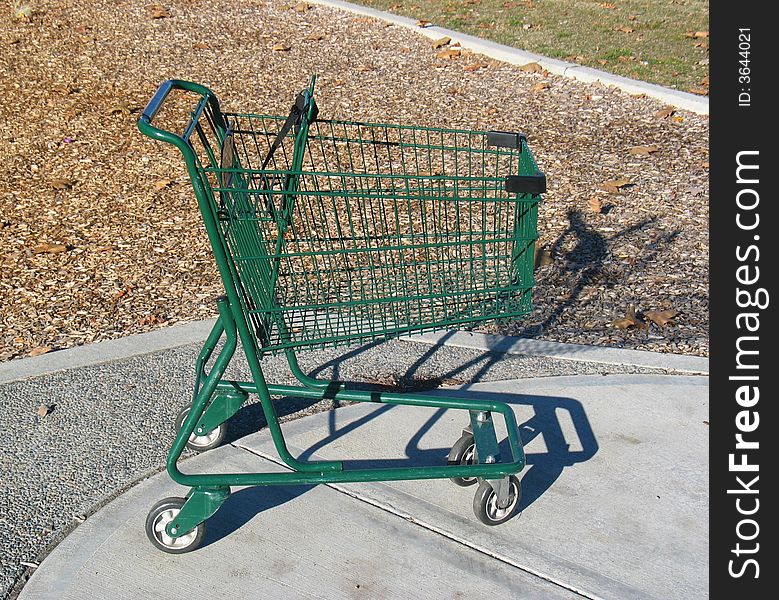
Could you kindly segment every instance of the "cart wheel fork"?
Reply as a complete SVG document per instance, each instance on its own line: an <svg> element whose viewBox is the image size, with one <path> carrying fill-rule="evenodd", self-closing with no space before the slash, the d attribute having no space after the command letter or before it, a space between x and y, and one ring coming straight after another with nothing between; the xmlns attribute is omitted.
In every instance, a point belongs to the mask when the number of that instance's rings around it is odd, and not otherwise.
<svg viewBox="0 0 779 600"><path fill-rule="evenodd" d="M500 458L499 449L492 416L489 411L478 411L470 410L470 426L463 431L463 434L472 434L474 438L479 463L488 464L499 462Z"/></svg>
<svg viewBox="0 0 779 600"><path fill-rule="evenodd" d="M206 408L204 412L197 422L192 433L196 436L201 436L206 435L215 429L234 415L241 407L248 397L248 394L239 390L231 391L218 390L215 394L213 398Z"/></svg>
<svg viewBox="0 0 779 600"><path fill-rule="evenodd" d="M492 487L496 495L496 504L498 509L505 509L509 504L512 501L510 480L509 475L500 479L494 480L486 480L488 484Z"/></svg>
<svg viewBox="0 0 779 600"><path fill-rule="evenodd" d="M165 527L165 533L173 539L187 534L214 514L230 495L230 489L227 485L209 488L192 488L183 506L176 516Z"/></svg>

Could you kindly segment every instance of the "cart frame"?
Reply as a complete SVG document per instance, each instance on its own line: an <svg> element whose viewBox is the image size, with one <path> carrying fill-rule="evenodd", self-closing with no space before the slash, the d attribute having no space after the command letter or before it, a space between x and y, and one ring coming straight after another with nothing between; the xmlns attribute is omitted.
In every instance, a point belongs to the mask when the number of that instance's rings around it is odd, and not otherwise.
<svg viewBox="0 0 779 600"><path fill-rule="evenodd" d="M351 389L346 382L315 379L304 373L297 360L296 347L281 345L273 350L284 351L292 373L300 382L299 386L275 385L267 382L261 364L261 357L266 351L246 310L246 298L240 287L219 220L213 194L190 141L204 112L208 113L222 142L228 136L229 128L216 97L207 87L187 81L169 79L159 87L138 120L139 130L150 138L174 145L182 153L226 294L217 299L218 318L196 361L196 378L191 405L180 421L180 427L167 457L167 471L174 481L192 489L173 509L164 501L150 511L147 528L151 541L163 551L176 553L192 550L201 541L204 521L215 513L230 494L230 486L335 483L447 478L477 480L486 488L494 506L504 507L519 500L519 483L509 479L525 467L525 457L514 413L506 403L451 397L437 397L412 393L377 392ZM458 464L394 468L346 469L342 461L303 461L292 455L287 446L271 396L283 396L464 410L469 412L469 421L462 436L472 436L475 452L467 461L458 456ZM177 463L190 440L218 429L242 407L249 394L257 394L276 450L291 472L218 474L212 473L184 474ZM284 122L281 138L294 131L295 149L291 173L300 173L309 123L317 118L312 85L299 96L291 116ZM196 94L199 98L182 135L156 127L152 122L168 96L174 89ZM506 190L531 198L534 207L545 188L545 179L540 172L507 177ZM224 378L225 371L236 351L239 340L246 357L252 381L237 381ZM500 414L505 422L511 458L502 462L492 414ZM518 134L490 134L500 143L526 143ZM287 178L285 194L294 196L296 183L295 176ZM381 332L384 337L396 336L406 331ZM223 339L224 343L214 357L218 342Z"/></svg>

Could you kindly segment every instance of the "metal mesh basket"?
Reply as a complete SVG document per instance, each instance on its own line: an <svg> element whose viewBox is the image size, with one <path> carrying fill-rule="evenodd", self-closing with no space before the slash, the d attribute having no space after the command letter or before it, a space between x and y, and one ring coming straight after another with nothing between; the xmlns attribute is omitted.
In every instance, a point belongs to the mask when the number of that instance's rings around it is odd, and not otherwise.
<svg viewBox="0 0 779 600"><path fill-rule="evenodd" d="M260 349L265 353L293 347L327 346L358 339L387 337L504 317L517 317L530 311L538 193L517 191L538 185L539 172L522 135L305 118L310 106L299 106L295 119L236 113L222 114L228 132L220 136L218 127L200 130L201 156L210 158L196 166L202 182L210 190L234 277Z"/></svg>

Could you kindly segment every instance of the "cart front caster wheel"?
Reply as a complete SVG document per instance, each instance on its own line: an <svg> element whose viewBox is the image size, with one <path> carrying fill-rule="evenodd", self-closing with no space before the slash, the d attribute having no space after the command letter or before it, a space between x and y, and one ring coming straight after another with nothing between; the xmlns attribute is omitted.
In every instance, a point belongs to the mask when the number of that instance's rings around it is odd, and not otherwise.
<svg viewBox="0 0 779 600"><path fill-rule="evenodd" d="M195 452L204 452L217 447L222 444L227 432L227 427L226 423L222 423L214 429L202 435L197 435L193 432L186 443L186 447ZM176 430L179 432L192 406L187 406L179 412L175 422Z"/></svg>
<svg viewBox="0 0 779 600"><path fill-rule="evenodd" d="M490 484L486 480L482 480L476 492L473 503L474 512L479 521L486 525L492 526L502 524L511 518L515 513L521 498L521 485L519 479L514 475L509 475L509 494L507 506L499 508L497 494Z"/></svg>
<svg viewBox="0 0 779 600"><path fill-rule="evenodd" d="M477 463L476 447L473 435L468 434L464 434L454 444L449 454L447 464L450 465L469 465ZM474 485L477 481L477 477L469 477L465 478L459 477L455 477L450 480L457 485L463 487Z"/></svg>
<svg viewBox="0 0 779 600"><path fill-rule="evenodd" d="M180 554L192 551L200 546L205 534L205 523L201 523L191 531L179 537L173 538L166 533L166 526L177 517L186 500L179 497L170 497L162 500L154 505L147 516L145 527L147 536L154 546L167 553Z"/></svg>

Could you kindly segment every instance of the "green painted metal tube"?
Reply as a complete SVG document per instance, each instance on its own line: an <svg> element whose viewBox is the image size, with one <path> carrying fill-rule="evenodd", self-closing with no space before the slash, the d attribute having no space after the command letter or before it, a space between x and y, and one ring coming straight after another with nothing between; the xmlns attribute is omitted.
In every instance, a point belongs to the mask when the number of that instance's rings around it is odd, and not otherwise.
<svg viewBox="0 0 779 600"><path fill-rule="evenodd" d="M325 389L333 389L334 386L340 389L345 387L346 383L333 381L317 379L309 376L303 372L299 364L296 353L291 349L287 348L285 352L290 369L293 375L299 381L306 387L318 390Z"/></svg>
<svg viewBox="0 0 779 600"><path fill-rule="evenodd" d="M215 209L198 171L196 157L188 139L171 132L155 127L152 122L161 105L172 90L177 89L193 92L202 96L201 100L209 103L217 132L224 139L227 127L215 96L205 86L180 80L168 80L161 85L139 118L138 125L141 132L150 137L176 146L182 153L222 281L230 308L230 328L237 331L243 347L272 438L281 459L292 468L304 472L315 470L338 470L342 468L340 461L314 465L296 460L287 449L274 407L259 362L259 351L242 310L240 296L235 284L236 278L230 263L224 239L221 234ZM193 430L195 423L190 423L190 417L201 414L203 406L196 406L201 400L204 404L216 387L216 383L225 369L229 358L222 365L220 361L227 354L222 350L191 411L176 439L169 455L168 470L173 480L184 483L176 478L181 475L174 463L182 452L189 434ZM212 375L219 371L217 362L221 370L208 394L203 397L203 392L211 387ZM228 328L227 318L220 305L220 313L226 332ZM189 122L184 131L192 131Z"/></svg>
<svg viewBox="0 0 779 600"><path fill-rule="evenodd" d="M509 443L514 461L524 463L524 455L515 416L511 408L507 404L500 402L493 402L477 399L468 399L446 396L441 397L403 393L379 392L370 392L358 390L348 390L344 389L328 390L323 396L321 391L290 386L276 385L270 385L269 389L272 394L277 395L317 398L330 398L334 400L340 400L358 402L370 402L399 405L417 406L475 411L486 411L501 414L505 420Z"/></svg>
<svg viewBox="0 0 779 600"><path fill-rule="evenodd" d="M194 430L209 400L215 391L226 368L233 356L237 345L237 340L234 322L230 314L226 298L221 298L217 303L220 314L220 321L223 327L226 339L223 347L218 355L210 372L205 378L200 389L194 399L190 410L177 434L167 458L167 471L175 481L178 473L177 462L181 455L191 434Z"/></svg>
<svg viewBox="0 0 779 600"><path fill-rule="evenodd" d="M221 318L218 318L211 331L198 356L195 369L196 373L196 379L193 391L192 401L194 401L201 387L202 382L207 375L205 368L220 338L224 332L224 328L222 324Z"/></svg>
<svg viewBox="0 0 779 600"><path fill-rule="evenodd" d="M171 474L175 481L185 486L226 486L283 485L382 481L428 479L443 479L459 477L465 478L480 477L487 479L497 479L520 472L524 466L524 462L516 461L508 463L466 465L407 467L360 469L337 471L270 473L188 474L177 472L175 477Z"/></svg>
<svg viewBox="0 0 779 600"><path fill-rule="evenodd" d="M501 414L505 420L508 440L514 464L521 464L520 470L524 467L525 461L523 446L518 431L518 427L513 410L506 403L446 396L421 395L404 393L378 392L344 389L342 382L332 382L334 387L314 389L272 384L267 386L269 393L273 395L321 399L327 398L335 400L378 403L474 411L485 411ZM219 383L219 389L239 389L249 393L257 393L257 386L251 382L223 381ZM471 477L476 475L465 475Z"/></svg>

